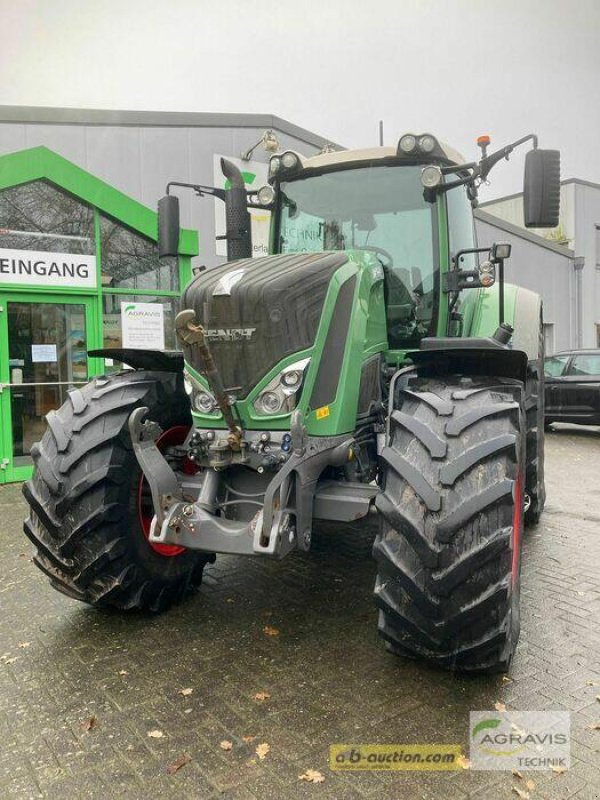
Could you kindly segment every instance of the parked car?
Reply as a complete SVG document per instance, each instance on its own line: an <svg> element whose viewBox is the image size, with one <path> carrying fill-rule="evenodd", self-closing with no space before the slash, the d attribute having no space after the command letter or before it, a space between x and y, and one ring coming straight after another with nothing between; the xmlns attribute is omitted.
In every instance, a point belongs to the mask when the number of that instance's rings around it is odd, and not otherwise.
<svg viewBox="0 0 600 800"><path fill-rule="evenodd" d="M594 350L579 350L562 352L545 359L544 369L545 375L545 421L546 427L554 422L562 422L591 425L600 425L600 349Z"/></svg>

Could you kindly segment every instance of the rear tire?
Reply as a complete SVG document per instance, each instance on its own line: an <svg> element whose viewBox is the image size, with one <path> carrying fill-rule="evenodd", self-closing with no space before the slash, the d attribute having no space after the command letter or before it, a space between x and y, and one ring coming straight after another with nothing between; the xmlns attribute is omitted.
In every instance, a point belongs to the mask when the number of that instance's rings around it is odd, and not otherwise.
<svg viewBox="0 0 600 800"><path fill-rule="evenodd" d="M127 423L133 409L140 406L149 407L148 416L165 430L178 426L192 426L189 405L178 374L141 371L128 371L111 377L97 378L81 389L72 389L62 408L47 415L48 430L32 450L35 467L32 479L24 485L23 491L31 512L24 524L24 532L37 548L33 561L48 577L53 587L72 598L94 605L125 610L141 609L160 612L181 599L200 583L204 566L211 557L197 552L172 550L162 554L151 546L144 532L145 523L139 508L141 471L133 451Z"/></svg>
<svg viewBox="0 0 600 800"><path fill-rule="evenodd" d="M531 502L524 516L525 526L531 526L538 523L545 506L546 495L544 473L544 456L545 438L544 433L548 429L545 424L545 418L544 346L543 329L540 323L539 336L539 358L535 361L529 362L528 369L526 407L527 428L526 459L525 490Z"/></svg>
<svg viewBox="0 0 600 800"><path fill-rule="evenodd" d="M514 380L455 378L447 382L418 379L398 393L392 418L390 442L383 452L383 489L375 502L380 513L380 530L373 547L378 566L374 598L380 610L378 630L392 652L409 657L423 658L443 668L465 671L507 671L519 637L520 539L523 517L521 490L524 478L524 417L521 400L522 384Z"/></svg>

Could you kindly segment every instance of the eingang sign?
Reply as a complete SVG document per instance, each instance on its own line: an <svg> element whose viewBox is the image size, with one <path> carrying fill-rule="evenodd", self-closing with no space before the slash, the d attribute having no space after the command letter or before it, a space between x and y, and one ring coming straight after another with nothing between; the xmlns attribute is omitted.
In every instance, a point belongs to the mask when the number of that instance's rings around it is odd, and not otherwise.
<svg viewBox="0 0 600 800"><path fill-rule="evenodd" d="M97 284L96 277L96 257L91 255L86 255L38 251L6 249L0 249L0 286L4 283L11 284L45 286L56 289L61 288L95 288Z"/></svg>

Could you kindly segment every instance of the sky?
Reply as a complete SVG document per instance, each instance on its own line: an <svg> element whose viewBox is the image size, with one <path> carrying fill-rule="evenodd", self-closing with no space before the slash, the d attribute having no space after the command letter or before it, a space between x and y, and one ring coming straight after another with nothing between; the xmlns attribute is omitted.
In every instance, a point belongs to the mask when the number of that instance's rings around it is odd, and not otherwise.
<svg viewBox="0 0 600 800"><path fill-rule="evenodd" d="M489 133L493 149L531 132L539 134L541 147L561 149L562 178L576 177L600 183L600 0L268 0L0 0L0 105L117 109L273 113L349 148L378 145L378 122L383 118L385 143L393 145L404 132L431 132L472 160L477 157L476 136ZM480 194L481 201L521 190L523 155L515 154L508 166L497 165Z"/></svg>

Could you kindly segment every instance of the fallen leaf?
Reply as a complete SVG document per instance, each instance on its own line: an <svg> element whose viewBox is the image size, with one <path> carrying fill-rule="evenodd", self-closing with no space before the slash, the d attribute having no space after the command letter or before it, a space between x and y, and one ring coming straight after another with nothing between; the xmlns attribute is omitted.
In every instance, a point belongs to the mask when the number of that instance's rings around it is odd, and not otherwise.
<svg viewBox="0 0 600 800"><path fill-rule="evenodd" d="M586 682L586 686L593 686L597 685L595 681L590 680Z"/></svg>
<svg viewBox="0 0 600 800"><path fill-rule="evenodd" d="M184 696L185 697L190 696L193 692L193 688L183 688L178 691L178 695Z"/></svg>
<svg viewBox="0 0 600 800"><path fill-rule="evenodd" d="M506 706L505 704L500 702L496 702L494 705L495 710L502 713L502 712L506 712Z"/></svg>
<svg viewBox="0 0 600 800"><path fill-rule="evenodd" d="M597 695L596 698L597 701L600 702L600 695Z"/></svg>
<svg viewBox="0 0 600 800"><path fill-rule="evenodd" d="M530 794L527 792L513 785L512 789L513 793L517 794L522 800L530 800Z"/></svg>
<svg viewBox="0 0 600 800"><path fill-rule="evenodd" d="M512 770L512 775L522 780L523 780L524 775L523 777L522 773L517 770Z"/></svg>
<svg viewBox="0 0 600 800"><path fill-rule="evenodd" d="M127 751L131 752L135 750L135 746L133 744L129 744L126 748Z"/></svg>
<svg viewBox="0 0 600 800"><path fill-rule="evenodd" d="M7 658L3 659L4 663L7 664L11 664L16 662L20 659L17 657L13 657L11 658Z"/></svg>
<svg viewBox="0 0 600 800"><path fill-rule="evenodd" d="M593 730L600 730L600 724L598 723L593 723L589 725L588 724L588 729Z"/></svg>
<svg viewBox="0 0 600 800"><path fill-rule="evenodd" d="M255 735L247 735L241 737L243 741L247 744L249 744L257 738L257 736Z"/></svg>
<svg viewBox="0 0 600 800"><path fill-rule="evenodd" d="M29 647L31 643L29 642L25 642L25 641L24 642L20 642L17 646L22 649L27 648Z"/></svg>
<svg viewBox="0 0 600 800"><path fill-rule="evenodd" d="M97 719L94 715L85 720L80 723L80 727L85 731L88 732L92 730L96 727L97 723Z"/></svg>
<svg viewBox="0 0 600 800"><path fill-rule="evenodd" d="M235 600L232 598L227 598L226 601L228 603L235 603Z"/></svg>
<svg viewBox="0 0 600 800"><path fill-rule="evenodd" d="M160 738L164 738L164 734L161 730L157 729L153 729L153 730L147 732L147 736L151 738L159 739Z"/></svg>
<svg viewBox="0 0 600 800"><path fill-rule="evenodd" d="M506 683L513 682L513 681L509 676L505 675L503 675L502 678L502 682Z"/></svg>
<svg viewBox="0 0 600 800"><path fill-rule="evenodd" d="M268 636L274 637L279 635L280 631L276 628L272 626L268 625L267 625L263 627L263 632Z"/></svg>
<svg viewBox="0 0 600 800"><path fill-rule="evenodd" d="M262 743L257 746L255 751L260 760L265 760L266 756L270 751L270 745L267 743Z"/></svg>
<svg viewBox="0 0 600 800"><path fill-rule="evenodd" d="M460 754L457 759L457 763L461 768L466 770L471 768L471 763L467 757L463 754Z"/></svg>
<svg viewBox="0 0 600 800"><path fill-rule="evenodd" d="M126 670L120 670L118 674L121 676L125 676L129 674L130 673Z"/></svg>
<svg viewBox="0 0 600 800"><path fill-rule="evenodd" d="M552 766L551 768L554 773L559 774L563 774L566 770L566 768L559 766Z"/></svg>
<svg viewBox="0 0 600 800"><path fill-rule="evenodd" d="M325 780L324 776L318 771L311 769L307 769L306 772L298 776L298 779L310 783L323 783Z"/></svg>
<svg viewBox="0 0 600 800"><path fill-rule="evenodd" d="M270 698L270 694L266 692L262 691L263 692L257 692L253 697L253 699L257 701L262 702L265 700Z"/></svg>
<svg viewBox="0 0 600 800"><path fill-rule="evenodd" d="M191 761L191 757L186 754L182 754L172 763L167 766L166 772L171 775L176 773L180 769Z"/></svg>
<svg viewBox="0 0 600 800"><path fill-rule="evenodd" d="M534 781L530 779L528 779L525 783L526 788L530 791L532 791L535 789L536 785Z"/></svg>
<svg viewBox="0 0 600 800"><path fill-rule="evenodd" d="M233 747L233 743L232 742L227 740L224 740L220 742L220 748L225 751L231 751Z"/></svg>

